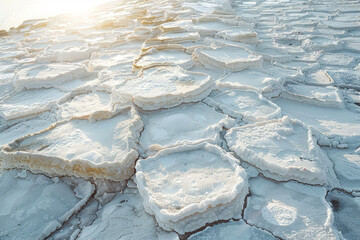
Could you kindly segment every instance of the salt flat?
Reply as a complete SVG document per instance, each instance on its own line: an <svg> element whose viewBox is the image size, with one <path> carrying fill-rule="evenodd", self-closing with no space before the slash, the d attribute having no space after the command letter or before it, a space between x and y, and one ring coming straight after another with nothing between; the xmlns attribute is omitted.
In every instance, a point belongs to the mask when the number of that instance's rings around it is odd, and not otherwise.
<svg viewBox="0 0 360 240"><path fill-rule="evenodd" d="M122 0L107 3L78 14L69 13L42 19L31 19L0 33L0 239L245 239L359 239L360 151L360 6L359 0L341 1L322 1L212 0L186 1Z"/></svg>

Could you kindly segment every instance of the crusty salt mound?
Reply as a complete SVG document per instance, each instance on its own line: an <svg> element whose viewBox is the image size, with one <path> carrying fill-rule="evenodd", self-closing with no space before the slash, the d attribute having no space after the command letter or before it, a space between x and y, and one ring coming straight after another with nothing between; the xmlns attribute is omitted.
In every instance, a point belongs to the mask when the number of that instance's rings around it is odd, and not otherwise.
<svg viewBox="0 0 360 240"><path fill-rule="evenodd" d="M243 48L231 46L223 46L225 47L213 48L199 48L194 51L193 57L207 68L211 69L215 68L219 69L225 69L231 71L240 71L252 67L260 67L263 61L262 56L250 52L250 51Z"/></svg>
<svg viewBox="0 0 360 240"><path fill-rule="evenodd" d="M239 217L243 208L244 199L248 191L246 176L244 169L238 165L238 161L231 155L225 152L219 147L205 143L195 145L185 145L163 150L153 157L138 160L136 167L136 180L139 191L144 200L144 205L145 209L149 214L154 215L157 221L162 228L166 230L174 230L181 234L193 231L203 226L207 223Z"/></svg>
<svg viewBox="0 0 360 240"><path fill-rule="evenodd" d="M142 122L134 109L126 108L115 112L97 112L89 116L80 117L55 123L48 128L37 133L25 136L14 141L5 146L0 153L0 159L2 159L2 167L7 168L23 168L28 169L34 172L43 172L50 176L65 175L69 175L86 178L95 178L110 179L116 181L121 181L129 179L134 173L135 161L138 155L136 148L136 141L142 128Z"/></svg>
<svg viewBox="0 0 360 240"><path fill-rule="evenodd" d="M145 113L141 115L144 126L144 130L141 135L140 140L140 146L148 153L166 148L167 147L188 143L207 142L216 144L220 144L220 133L224 128L228 129L235 124L235 120L225 115L220 113L202 103L192 104L182 105L175 108L157 111L158 112Z"/></svg>
<svg viewBox="0 0 360 240"><path fill-rule="evenodd" d="M154 110L162 108L167 108L179 105L182 103L193 102L199 101L204 98L213 90L214 85L214 81L208 74L187 71L179 67L160 67L143 71L140 76L134 79L130 79L125 81L114 89L114 99L127 99L133 101L134 104L145 110Z"/></svg>
<svg viewBox="0 0 360 240"><path fill-rule="evenodd" d="M271 120L241 127L232 128L225 136L227 142L230 149L234 151L240 158L256 167L266 176L281 181L296 180L300 182L311 184L323 184L328 183L335 184L337 180L332 169L332 163L327 157L317 144L316 140L313 136L311 130L299 122L288 118L284 117L281 119Z"/></svg>
<svg viewBox="0 0 360 240"><path fill-rule="evenodd" d="M218 88L218 90L211 93L204 101L206 103L212 106L220 108L223 112L234 118L238 118L246 121L262 121L270 119L275 117L279 115L281 111L279 107L270 101L265 98L258 92L254 90L245 89L227 88Z"/></svg>

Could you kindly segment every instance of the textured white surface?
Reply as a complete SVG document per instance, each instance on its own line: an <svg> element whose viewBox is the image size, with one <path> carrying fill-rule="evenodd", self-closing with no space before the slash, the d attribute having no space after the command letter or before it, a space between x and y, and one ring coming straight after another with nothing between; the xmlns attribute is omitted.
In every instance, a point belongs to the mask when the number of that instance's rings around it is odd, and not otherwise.
<svg viewBox="0 0 360 240"><path fill-rule="evenodd" d="M224 220L232 218L241 214L245 197L248 191L246 176L245 170L238 165L238 161L231 155L225 152L216 146L203 143L196 145L185 145L166 149L161 151L155 156L145 159L138 160L136 167L136 180L140 193L144 200L144 206L146 211L154 216L161 227L167 230L174 230L180 234L193 231L206 224L219 220Z"/></svg>
<svg viewBox="0 0 360 240"><path fill-rule="evenodd" d="M283 239L338 239L337 233L332 226L334 217L329 204L325 201L326 189L324 188L309 186L293 182L283 183L275 183L258 178L250 181L250 187L252 190L252 195L248 200L248 207L246 208L244 217L248 223L267 230L271 232L275 235Z"/></svg>
<svg viewBox="0 0 360 240"><path fill-rule="evenodd" d="M312 131L302 124L287 117L283 117L282 119L272 120L244 126L231 129L225 136L227 142L230 149L236 153L241 159L255 166L266 176L280 181L295 180L305 183L314 184L337 183L336 177L332 169L332 163L318 145L316 140L312 135Z"/></svg>

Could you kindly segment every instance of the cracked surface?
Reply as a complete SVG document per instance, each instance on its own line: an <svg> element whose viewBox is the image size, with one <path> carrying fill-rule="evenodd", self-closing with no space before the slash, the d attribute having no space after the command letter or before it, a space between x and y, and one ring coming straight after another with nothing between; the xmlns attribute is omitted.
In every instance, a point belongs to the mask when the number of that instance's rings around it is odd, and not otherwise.
<svg viewBox="0 0 360 240"><path fill-rule="evenodd" d="M62 15L46 19L27 20L18 27L0 33L0 239L239 239L359 239L360 151L360 4L358 0L342 1L283 1L247 0L173 1L136 0L110 2L97 7L83 16Z"/></svg>

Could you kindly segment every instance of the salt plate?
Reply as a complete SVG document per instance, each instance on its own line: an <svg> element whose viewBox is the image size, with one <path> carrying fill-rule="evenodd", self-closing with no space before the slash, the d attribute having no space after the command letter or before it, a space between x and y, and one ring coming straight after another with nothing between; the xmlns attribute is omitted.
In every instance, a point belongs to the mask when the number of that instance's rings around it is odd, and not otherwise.
<svg viewBox="0 0 360 240"><path fill-rule="evenodd" d="M306 75L304 82L307 84L313 85L326 86L334 84L332 78L328 75L326 71L322 70L320 70Z"/></svg>
<svg viewBox="0 0 360 240"><path fill-rule="evenodd" d="M43 175L36 175L24 170L9 170L3 172L0 176L0 233L1 239L23 239L27 240L36 239L44 239L57 229L75 213L79 211L87 202L95 190L94 186L89 182L82 180L77 180L77 183L71 183L71 180L61 179L53 180Z"/></svg>
<svg viewBox="0 0 360 240"><path fill-rule="evenodd" d="M356 151L352 149L336 149L330 148L326 149L329 159L333 161L334 165L334 169L340 182L339 188L342 188L350 192L355 190L360 192L360 149Z"/></svg>
<svg viewBox="0 0 360 240"><path fill-rule="evenodd" d="M80 92L71 97L71 93L68 99L59 103L59 109L57 113L58 119L69 119L73 117L79 117L92 114L98 111L111 111L112 109L110 94L105 92L95 91L87 91L83 92Z"/></svg>
<svg viewBox="0 0 360 240"><path fill-rule="evenodd" d="M327 70L327 72L330 77L331 77L334 83L337 87L344 88L354 88L352 89L360 90L360 73L359 71L344 69L331 69Z"/></svg>
<svg viewBox="0 0 360 240"><path fill-rule="evenodd" d="M223 128L230 128L235 122L234 120L225 115L218 112L202 103L182 105L175 108L163 110L155 112L145 113L141 116L144 124L144 129L141 135L140 141L140 145L144 150L153 151L157 151L166 147L178 145L186 143L193 143L205 141L216 144L220 144L220 133Z"/></svg>
<svg viewBox="0 0 360 240"><path fill-rule="evenodd" d="M328 145L336 147L340 144L347 144L344 146L353 145L357 147L360 140L360 118L359 114L343 109L324 107L298 102L291 101L279 98L272 101L280 107L281 107L283 113L300 120L322 135L330 139L331 140L321 139L328 142L322 142L321 145Z"/></svg>
<svg viewBox="0 0 360 240"><path fill-rule="evenodd" d="M225 136L227 142L230 149L236 153L241 159L257 167L264 176L280 181L296 180L300 182L311 184L336 184L337 180L332 169L332 163L322 151L317 144L317 140L312 136L312 132L306 126L295 120L284 117L281 119L272 120L230 129Z"/></svg>
<svg viewBox="0 0 360 240"><path fill-rule="evenodd" d="M149 44L151 42L162 44L184 43L187 42L194 42L200 40L200 35L196 32L181 32L179 33L166 33L162 34L155 39L145 41L145 44Z"/></svg>
<svg viewBox="0 0 360 240"><path fill-rule="evenodd" d="M193 57L207 68L211 69L216 68L224 69L232 71L240 71L252 67L260 67L263 61L262 56L254 54L247 50L243 48L232 46L223 46L225 47L213 48L199 48L194 51Z"/></svg>
<svg viewBox="0 0 360 240"><path fill-rule="evenodd" d="M111 67L116 65L131 62L132 64L133 59L137 56L138 52L138 50L131 50L127 49L127 50L120 51L104 52L96 52L91 55L91 58L89 64L89 71L97 71L103 69L107 69Z"/></svg>
<svg viewBox="0 0 360 240"><path fill-rule="evenodd" d="M185 69L192 68L193 64L191 55L187 54L184 49L177 49L179 50L173 49L157 50L154 48L152 48L147 51L141 54L138 58L134 60L134 64L133 65L134 69L146 69L154 67L163 66L179 66Z"/></svg>
<svg viewBox="0 0 360 240"><path fill-rule="evenodd" d="M360 27L360 23L359 21L355 22L357 21L322 21L322 23L331 28L340 29L348 29L346 30L354 29L358 29Z"/></svg>
<svg viewBox="0 0 360 240"><path fill-rule="evenodd" d="M339 50L342 46L342 45L339 41L334 38L323 36L313 36L313 37L306 39L302 42L302 47L308 50L315 51L319 50L326 51L332 51Z"/></svg>
<svg viewBox="0 0 360 240"><path fill-rule="evenodd" d="M198 240L215 239L238 240L238 239L247 240L259 239L264 240L275 240L276 238L268 232L247 224L243 220L237 221L239 222L232 221L225 223L218 224L211 227L208 227L204 230L200 232L196 233L188 238L190 240Z"/></svg>
<svg viewBox="0 0 360 240"><path fill-rule="evenodd" d="M37 54L36 59L41 62L71 62L88 59L90 58L91 53L97 49L88 46L87 42L80 40L73 40L71 41L57 42L53 43L48 47L44 49L44 50Z"/></svg>
<svg viewBox="0 0 360 240"><path fill-rule="evenodd" d="M245 27L241 27L235 26L234 27L230 27L225 29L221 31L216 34L217 37L221 37L227 40L236 42L252 44L257 44L258 42L257 34L255 31Z"/></svg>
<svg viewBox="0 0 360 240"><path fill-rule="evenodd" d="M219 108L225 113L229 115L234 118L238 118L249 121L262 121L270 119L280 115L281 109L270 101L265 98L257 91L247 89L225 88L220 88L213 92L203 101L211 106Z"/></svg>
<svg viewBox="0 0 360 240"><path fill-rule="evenodd" d="M179 105L182 103L193 102L199 101L206 97L214 88L214 80L209 75L201 73L187 71L179 67L160 67L143 71L141 75L137 78L127 80L113 89L114 102L125 98L132 101L138 106L145 110L153 110L163 108L167 108Z"/></svg>
<svg viewBox="0 0 360 240"><path fill-rule="evenodd" d="M88 74L87 70L84 65L75 63L57 63L55 64L41 64L31 65L25 68L18 70L14 78L14 84L16 88L21 89L43 88L52 87L57 85L77 78L81 78L87 76Z"/></svg>
<svg viewBox="0 0 360 240"><path fill-rule="evenodd" d="M247 195L248 189L245 170L238 165L238 161L230 154L225 152L218 146L203 143L195 145L185 145L177 147L164 149L154 156L146 159L139 159L136 166L136 180L139 191L144 200L144 206L146 211L155 217L160 226L166 230L174 230L180 234L193 231L209 223L220 220L224 220L241 216L245 196Z"/></svg>
<svg viewBox="0 0 360 240"><path fill-rule="evenodd" d="M324 65L333 66L337 66L345 68L348 67L355 67L355 65L356 61L354 57L350 56L350 54L334 53L326 53L328 54L324 54L319 58L319 62Z"/></svg>
<svg viewBox="0 0 360 240"><path fill-rule="evenodd" d="M43 112L48 111L57 106L57 102L66 94L57 89L51 88L49 89L32 89L24 91L19 92L4 100L0 102L0 117L4 118L7 121L15 119L38 114Z"/></svg>
<svg viewBox="0 0 360 240"><path fill-rule="evenodd" d="M110 202L105 204L96 214L98 216L92 224L82 229L78 238L80 240L97 239L129 239L146 240L150 239L167 240L177 240L178 238L177 234L173 232L167 232L158 227L154 218L145 212L140 194L136 188L126 188L122 193L118 193L114 199Z"/></svg>
<svg viewBox="0 0 360 240"><path fill-rule="evenodd" d="M248 204L246 209L244 217L248 223L271 232L276 236L282 239L296 240L307 239L330 239L334 240L339 238L338 234L332 226L333 220L333 214L329 205L325 200L326 192L326 188L305 185L293 182L283 183L276 183L265 180L261 178L250 180L250 187L253 193L248 200Z"/></svg>
<svg viewBox="0 0 360 240"><path fill-rule="evenodd" d="M34 172L43 172L50 176L69 175L86 178L92 178L110 179L114 181L121 181L129 179L134 172L135 161L138 156L136 142L142 129L142 123L136 111L127 107L114 112L109 112L105 111L97 112L92 115L55 123L47 129L37 133L20 138L5 146L0 153L3 168L21 168L28 169Z"/></svg>
<svg viewBox="0 0 360 240"><path fill-rule="evenodd" d="M333 225L342 235L344 239L357 239L360 234L359 224L360 220L360 197L354 197L350 195L343 192L337 190L333 190L328 194L326 198L330 203L332 207L334 216L334 221Z"/></svg>
<svg viewBox="0 0 360 240"><path fill-rule="evenodd" d="M53 122L47 119L38 118L35 118L24 121L21 121L17 123L13 124L9 126L4 126L5 124L0 128L0 149L2 145L6 144L26 135L38 132L49 127Z"/></svg>
<svg viewBox="0 0 360 240"><path fill-rule="evenodd" d="M329 86L327 87L315 86L307 85L303 85L291 83L286 83L288 84L284 84L284 90L281 95L284 98L301 102L309 103L315 105L331 107L342 108L344 107L343 100L337 88Z"/></svg>
<svg viewBox="0 0 360 240"><path fill-rule="evenodd" d="M266 72L259 69L247 69L242 71L237 72L233 72L230 74L222 78L217 81L217 85L221 87L238 88L244 88L248 86L256 89L263 92L273 92L280 91L282 87L278 84L279 80L274 78Z"/></svg>

